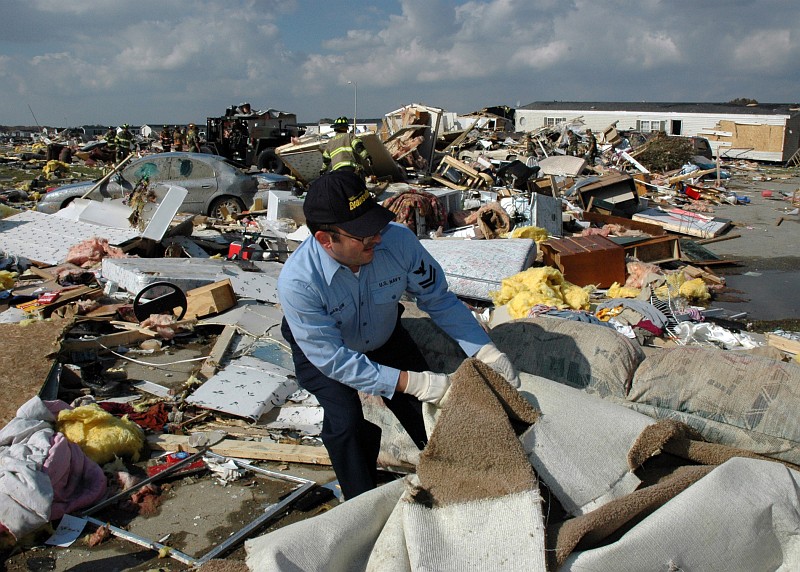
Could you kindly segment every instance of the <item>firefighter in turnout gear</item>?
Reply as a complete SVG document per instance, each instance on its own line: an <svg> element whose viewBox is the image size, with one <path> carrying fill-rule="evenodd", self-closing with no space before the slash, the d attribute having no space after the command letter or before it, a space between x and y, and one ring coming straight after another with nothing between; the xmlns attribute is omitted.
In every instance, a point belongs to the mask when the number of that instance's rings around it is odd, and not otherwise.
<svg viewBox="0 0 800 572"><path fill-rule="evenodd" d="M200 145L200 141L199 136L196 125L190 122L186 136L186 150L190 152L199 153L201 152Z"/></svg>
<svg viewBox="0 0 800 572"><path fill-rule="evenodd" d="M322 146L323 162L322 174L328 171L346 170L363 174L363 170L371 167L371 159L362 141L354 134L349 133L349 122L347 117L338 117L333 124L333 129L336 135Z"/></svg>
<svg viewBox="0 0 800 572"><path fill-rule="evenodd" d="M585 156L587 161L590 166L595 164L595 161L599 154L597 144L597 140L591 129L586 128L585 135L587 139L587 152Z"/></svg>
<svg viewBox="0 0 800 572"><path fill-rule="evenodd" d="M185 143L185 137L180 127L176 125L173 130L173 146L175 151L183 151Z"/></svg>
<svg viewBox="0 0 800 572"><path fill-rule="evenodd" d="M160 134L160 140L162 147L163 152L170 152L172 147L173 141L173 134L169 126L165 125Z"/></svg>
<svg viewBox="0 0 800 572"><path fill-rule="evenodd" d="M106 148L110 156L111 160L114 160L116 156L116 142L117 130L112 126L110 126L104 136L106 143Z"/></svg>
<svg viewBox="0 0 800 572"><path fill-rule="evenodd" d="M131 152L133 145L133 136L129 129L129 124L123 124L120 131L116 134L116 161L118 162L127 157Z"/></svg>

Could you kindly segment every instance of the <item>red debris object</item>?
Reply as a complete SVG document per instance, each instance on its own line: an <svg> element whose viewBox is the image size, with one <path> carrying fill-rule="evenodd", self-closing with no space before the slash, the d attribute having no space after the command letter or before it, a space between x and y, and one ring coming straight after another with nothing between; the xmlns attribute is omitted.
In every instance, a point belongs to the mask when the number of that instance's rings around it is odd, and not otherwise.
<svg viewBox="0 0 800 572"><path fill-rule="evenodd" d="M158 403L152 406L145 412L136 412L130 404L125 404L110 402L101 402L100 407L105 411L119 417L127 415L129 419L144 428L154 431L162 431L167 423L169 411L164 403Z"/></svg>
<svg viewBox="0 0 800 572"><path fill-rule="evenodd" d="M61 293L60 291L52 291L41 295L38 297L38 301L43 304L49 304L53 302L58 299Z"/></svg>
<svg viewBox="0 0 800 572"><path fill-rule="evenodd" d="M692 187L688 186L686 186L684 190L684 192L688 197L696 200L701 198L701 195L699 191Z"/></svg>
<svg viewBox="0 0 800 572"><path fill-rule="evenodd" d="M160 473L186 458L190 456L187 452L178 452L176 453L171 453L160 459L158 463L147 467L146 470L149 478ZM205 461L201 458L182 467L172 474L176 475L180 475L188 473L193 473L207 468Z"/></svg>

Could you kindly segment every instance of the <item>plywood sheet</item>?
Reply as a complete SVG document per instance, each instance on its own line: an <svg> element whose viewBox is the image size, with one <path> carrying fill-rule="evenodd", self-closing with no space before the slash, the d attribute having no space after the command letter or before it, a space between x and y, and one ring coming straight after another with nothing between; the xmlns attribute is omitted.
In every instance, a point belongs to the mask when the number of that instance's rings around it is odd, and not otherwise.
<svg viewBox="0 0 800 572"><path fill-rule="evenodd" d="M717 123L717 129L731 133L731 137L709 137L710 139L729 142L734 148L750 148L764 152L782 152L784 139L784 127L776 125L763 125L743 124L732 121L723 120Z"/></svg>
<svg viewBox="0 0 800 572"><path fill-rule="evenodd" d="M0 345L0 389L4 397L0 402L0 426L4 426L16 416L17 409L31 398L38 395L55 362L55 354L59 348L59 343L64 333L71 325L72 319L55 318L50 320L34 322L26 326L15 324L0 324L0 337L3 341Z"/></svg>
<svg viewBox="0 0 800 572"><path fill-rule="evenodd" d="M541 175L570 176L580 175L586 167L586 160L580 157L564 155L554 155L539 160L538 164L541 170Z"/></svg>

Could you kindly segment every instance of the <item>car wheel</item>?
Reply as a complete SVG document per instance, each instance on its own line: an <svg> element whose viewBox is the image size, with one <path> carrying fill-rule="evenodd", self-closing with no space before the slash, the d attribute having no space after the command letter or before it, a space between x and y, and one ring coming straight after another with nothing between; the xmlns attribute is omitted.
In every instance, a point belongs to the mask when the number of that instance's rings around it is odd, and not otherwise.
<svg viewBox="0 0 800 572"><path fill-rule="evenodd" d="M215 199L211 204L208 214L211 217L220 219L225 218L220 210L223 206L227 210L229 215L234 216L241 213L245 210L245 206L241 199L231 196L226 196Z"/></svg>
<svg viewBox="0 0 800 572"><path fill-rule="evenodd" d="M286 166L279 156L276 154L275 150L270 148L265 150L260 153L257 159L257 166L259 170L266 170L278 174L284 174L287 170Z"/></svg>

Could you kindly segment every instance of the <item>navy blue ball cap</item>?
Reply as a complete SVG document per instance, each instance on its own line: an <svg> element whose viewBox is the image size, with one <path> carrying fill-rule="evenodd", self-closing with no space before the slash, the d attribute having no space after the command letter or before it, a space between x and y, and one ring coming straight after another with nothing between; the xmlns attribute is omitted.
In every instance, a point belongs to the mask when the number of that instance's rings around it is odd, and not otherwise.
<svg viewBox="0 0 800 572"><path fill-rule="evenodd" d="M378 203L369 192L363 179L352 171L337 170L322 175L311 183L304 201L303 210L307 221L312 223L336 225L347 233L357 237L365 237L374 236L395 219L395 214Z"/></svg>

